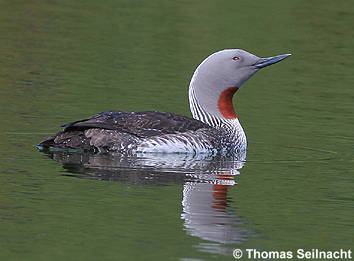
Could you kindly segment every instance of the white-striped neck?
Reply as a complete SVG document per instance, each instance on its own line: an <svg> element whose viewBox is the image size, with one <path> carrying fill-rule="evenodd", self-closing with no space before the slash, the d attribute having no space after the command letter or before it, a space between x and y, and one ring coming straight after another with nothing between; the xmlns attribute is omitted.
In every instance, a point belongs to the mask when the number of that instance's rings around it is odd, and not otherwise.
<svg viewBox="0 0 354 261"><path fill-rule="evenodd" d="M189 102L190 108L193 118L194 118L208 124L213 127L220 127L225 124L232 124L238 122L238 120L232 103L232 99L233 95L237 90L239 88L233 87L227 88L222 91L214 91L217 92L206 97L205 93L200 92L204 90L198 90L198 85L196 85L196 79L195 81L196 74L194 74L191 81L189 88Z"/></svg>
<svg viewBox="0 0 354 261"><path fill-rule="evenodd" d="M228 147L232 150L236 148L241 150L245 150L247 146L247 141L245 133L236 115L232 102L233 95L238 88L234 87L221 89L209 87L209 93L207 97L203 91L207 90L204 85L202 85L198 78L198 68L192 78L189 88L189 100L190 108L193 118L201 121L219 130L221 139L228 143Z"/></svg>

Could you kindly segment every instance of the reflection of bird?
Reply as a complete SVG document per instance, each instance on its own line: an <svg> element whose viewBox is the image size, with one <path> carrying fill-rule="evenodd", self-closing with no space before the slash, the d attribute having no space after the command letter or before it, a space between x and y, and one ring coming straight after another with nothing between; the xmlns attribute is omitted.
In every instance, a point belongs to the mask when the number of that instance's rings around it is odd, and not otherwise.
<svg viewBox="0 0 354 261"><path fill-rule="evenodd" d="M209 183L185 182L184 186L182 206L183 206L183 212L181 217L184 221L184 225L188 233L189 234L212 242L228 244L233 243L238 243L244 241L247 237L247 230L239 225L243 223L242 219L232 213L229 208L230 198L227 196L229 187L235 184L233 176L223 175L215 175L213 181Z"/></svg>
<svg viewBox="0 0 354 261"><path fill-rule="evenodd" d="M198 66L191 80L189 91L190 108L194 119L170 113L148 111L144 112L136 112L114 111L100 113L88 119L77 121L63 125L64 130L46 139L39 144L39 149L52 148L94 150L102 152L115 151L132 153L139 152L171 152L194 153L238 153L246 150L246 137L233 108L232 99L235 92L255 73L261 68L278 62L289 56L288 54L267 58L260 58L243 50L237 49L230 49L217 52L209 56Z"/></svg>
<svg viewBox="0 0 354 261"><path fill-rule="evenodd" d="M104 180L116 181L133 184L160 184L174 182L187 182L185 181L217 184L221 183L215 178L215 174L231 176L239 174L239 169L243 167L245 158L241 159L237 157L205 154L178 154L138 153L134 155L127 155L119 153L101 154L83 153L79 153L63 151L46 151L46 155L58 162L62 163L64 168L71 173L70 176L83 177ZM232 180L226 185L233 185L236 183ZM226 184L224 179L221 184Z"/></svg>
<svg viewBox="0 0 354 261"><path fill-rule="evenodd" d="M154 186L182 183L183 187L182 211L181 216L185 230L188 235L194 236L203 240L196 246L202 251L228 254L232 252L226 244L240 243L247 239L250 233L243 225L246 221L234 212L232 200L228 192L236 183L234 179L244 165L244 161L239 161L238 157L206 154L167 154L148 153L132 155L126 155L119 153L102 154L82 153L75 153L64 151L47 151L47 155L62 164L66 171L64 175L73 177L115 181L121 183Z"/></svg>

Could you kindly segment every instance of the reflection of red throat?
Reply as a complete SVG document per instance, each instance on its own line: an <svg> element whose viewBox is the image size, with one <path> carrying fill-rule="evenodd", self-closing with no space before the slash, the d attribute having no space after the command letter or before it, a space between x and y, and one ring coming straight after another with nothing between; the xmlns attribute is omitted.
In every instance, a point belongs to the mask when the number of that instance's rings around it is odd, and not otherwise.
<svg viewBox="0 0 354 261"><path fill-rule="evenodd" d="M226 89L220 94L218 101L218 107L220 112L225 118L229 119L233 119L237 118L233 105L232 100L234 93L240 88L236 87L230 87Z"/></svg>
<svg viewBox="0 0 354 261"><path fill-rule="evenodd" d="M228 189L231 185L218 184L214 184L213 187L213 195L214 201L212 205L212 208L220 209L224 209L227 207L228 203L227 192L228 194ZM220 174L218 175L217 176L217 180L224 181L233 181L233 176L229 175Z"/></svg>
<svg viewBox="0 0 354 261"><path fill-rule="evenodd" d="M214 201L212 207L212 208L221 209L225 209L227 205L227 197L228 187L231 185L224 185L216 184L214 185L213 186L213 195Z"/></svg>

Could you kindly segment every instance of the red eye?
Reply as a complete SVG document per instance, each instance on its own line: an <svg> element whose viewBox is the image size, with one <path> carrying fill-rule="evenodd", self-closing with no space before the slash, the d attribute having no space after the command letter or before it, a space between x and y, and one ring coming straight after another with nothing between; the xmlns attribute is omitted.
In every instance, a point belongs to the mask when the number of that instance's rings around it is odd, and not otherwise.
<svg viewBox="0 0 354 261"><path fill-rule="evenodd" d="M232 58L232 59L236 61L236 60L240 60L240 58L236 56Z"/></svg>

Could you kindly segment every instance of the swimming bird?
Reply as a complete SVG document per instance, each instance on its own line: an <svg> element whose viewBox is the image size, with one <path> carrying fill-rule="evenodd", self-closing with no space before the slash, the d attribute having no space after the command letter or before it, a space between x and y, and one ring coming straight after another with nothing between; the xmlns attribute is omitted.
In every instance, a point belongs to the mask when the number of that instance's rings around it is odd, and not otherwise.
<svg viewBox="0 0 354 261"><path fill-rule="evenodd" d="M51 149L76 149L85 151L126 153L130 154L155 152L160 153L194 153L227 154L244 153L247 148L246 136L233 107L232 99L236 91L240 89L248 79L260 69L278 62L292 55L286 54L265 58L261 58L242 49L225 49L212 54L205 59L196 69L191 79L189 87L189 100L190 108L193 118L166 112L150 111L137 112L121 111L110 111L97 114L89 118L61 125L64 129L41 142L37 147L42 150Z"/></svg>

